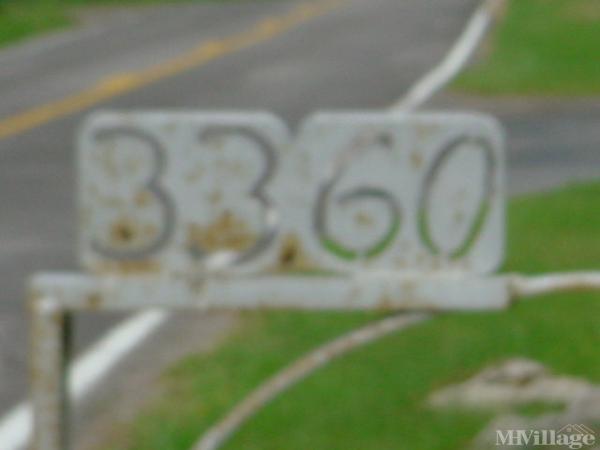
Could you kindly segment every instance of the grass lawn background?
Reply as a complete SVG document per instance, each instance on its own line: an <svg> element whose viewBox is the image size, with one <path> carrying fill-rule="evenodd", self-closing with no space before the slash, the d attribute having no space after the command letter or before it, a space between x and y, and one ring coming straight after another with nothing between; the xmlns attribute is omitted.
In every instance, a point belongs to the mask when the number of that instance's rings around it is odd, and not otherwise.
<svg viewBox="0 0 600 450"><path fill-rule="evenodd" d="M254 450L434 450L462 450L491 417L484 414L473 414L430 411L423 403L432 390L463 380L493 362L516 356L523 356L541 361L557 373L581 377L600 383L600 294L580 293L548 296L519 304L506 312L449 314L377 342L348 355L312 375L279 398L248 423L224 448ZM379 317L376 313L262 313L245 314L240 328L227 342L209 355L189 357L163 376L164 395L132 424L123 426L106 448L112 450L188 450L200 434L261 381L314 347L353 328ZM513 200L509 208L509 251L505 271L536 272L583 269L600 269L600 184L590 184ZM528 412L543 411L537 404Z"/></svg>
<svg viewBox="0 0 600 450"><path fill-rule="evenodd" d="M484 56L463 74L454 85L457 90L481 94L548 95L575 95L600 94L600 0L508 0L506 15L492 33L488 47L483 49Z"/></svg>
<svg viewBox="0 0 600 450"><path fill-rule="evenodd" d="M104 5L111 6L138 5L155 3L192 2L224 2L229 0L0 0L0 47L33 35L65 27L74 24L72 11L75 7Z"/></svg>

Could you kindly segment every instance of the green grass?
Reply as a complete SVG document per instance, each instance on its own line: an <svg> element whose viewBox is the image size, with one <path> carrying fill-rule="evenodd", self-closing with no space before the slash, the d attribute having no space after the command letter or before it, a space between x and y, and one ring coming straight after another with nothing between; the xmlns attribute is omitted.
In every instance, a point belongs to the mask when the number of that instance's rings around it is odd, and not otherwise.
<svg viewBox="0 0 600 450"><path fill-rule="evenodd" d="M110 5L137 5L155 3L163 3L179 1L183 2L222 1L227 0L0 0L0 47L34 35L74 25L73 12L74 8L85 6Z"/></svg>
<svg viewBox="0 0 600 450"><path fill-rule="evenodd" d="M18 2L10 0L0 0L0 45L4 45L22 39L31 35L49 31L69 25L71 22L63 7L56 7L51 1L38 1L40 2L26 1Z"/></svg>
<svg viewBox="0 0 600 450"><path fill-rule="evenodd" d="M460 77L455 86L459 90L482 94L500 94L579 95L600 94L600 2L596 0L509 0L508 9L505 16L493 33L490 44L483 57Z"/></svg>
<svg viewBox="0 0 600 450"><path fill-rule="evenodd" d="M583 377L600 383L600 294L580 294L554 295L519 304L504 312L447 315L375 343L344 357L316 373L279 398L248 423L225 448L252 450L434 450L462 450L491 417L484 414L435 412L423 406L426 396L434 389L463 380L493 362L517 355L541 361L557 373ZM189 357L164 375L164 395L132 424L123 428L114 438L110 450L187 450L203 431L260 382L297 357L329 339L380 316L374 313L260 313L246 314L239 330L212 354ZM590 184L512 201L509 208L509 253L505 270L533 273L551 270L600 269L600 184ZM555 405L535 405L519 408L523 414L532 415L554 409Z"/></svg>

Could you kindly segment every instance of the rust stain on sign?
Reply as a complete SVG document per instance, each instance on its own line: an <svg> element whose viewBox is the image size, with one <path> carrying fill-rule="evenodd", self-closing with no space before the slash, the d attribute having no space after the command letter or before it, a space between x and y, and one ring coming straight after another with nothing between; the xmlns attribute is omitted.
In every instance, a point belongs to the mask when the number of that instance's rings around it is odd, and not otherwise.
<svg viewBox="0 0 600 450"><path fill-rule="evenodd" d="M225 250L236 251L240 252L249 249L256 240L256 236L248 228L247 224L238 218L230 211L225 211L212 223L205 226L197 224L190 224L188 228L187 242L189 247L202 249L204 251L213 252Z"/></svg>
<svg viewBox="0 0 600 450"><path fill-rule="evenodd" d="M412 152L410 156L411 164L415 169L418 169L422 167L424 162L423 157L420 153L416 152Z"/></svg>
<svg viewBox="0 0 600 450"><path fill-rule="evenodd" d="M150 224L140 224L129 218L124 217L117 220L111 225L110 230L109 238L111 245L116 248L129 247L133 246L149 238L152 238L156 236L157 232L156 228Z"/></svg>
<svg viewBox="0 0 600 450"><path fill-rule="evenodd" d="M355 222L360 226L365 228L369 228L373 226L374 225L374 221L373 217L368 214L364 212L358 212L355 216Z"/></svg>
<svg viewBox="0 0 600 450"><path fill-rule="evenodd" d="M306 255L302 247L300 238L293 233L291 233L284 236L282 240L278 256L279 270L291 271L294 270L306 270L313 269L316 267Z"/></svg>
<svg viewBox="0 0 600 450"><path fill-rule="evenodd" d="M124 260L122 261L110 261L102 262L94 273L101 274L137 275L142 274L155 273L161 271L161 266L156 260Z"/></svg>
<svg viewBox="0 0 600 450"><path fill-rule="evenodd" d="M135 202L136 206L140 207L144 207L150 204L151 200L151 196L149 192L145 191L143 191L138 193L135 197Z"/></svg>

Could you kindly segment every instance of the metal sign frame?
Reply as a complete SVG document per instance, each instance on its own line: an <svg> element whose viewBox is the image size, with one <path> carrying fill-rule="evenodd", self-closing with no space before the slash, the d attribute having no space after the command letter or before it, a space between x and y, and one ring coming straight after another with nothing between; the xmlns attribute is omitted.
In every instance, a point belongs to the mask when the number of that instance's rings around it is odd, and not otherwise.
<svg viewBox="0 0 600 450"><path fill-rule="evenodd" d="M323 113L308 118L294 140L281 120L264 113L146 112L116 113L98 113L85 122L78 143L80 254L85 273L35 275L30 282L32 329L32 374L35 450L67 450L67 402L65 369L69 355L71 315L80 310L135 310L154 307L173 309L250 309L259 308L418 311L497 309L508 306L513 292L507 278L492 275L503 260L505 200L504 189L504 142L499 125L489 117L471 114Z"/></svg>

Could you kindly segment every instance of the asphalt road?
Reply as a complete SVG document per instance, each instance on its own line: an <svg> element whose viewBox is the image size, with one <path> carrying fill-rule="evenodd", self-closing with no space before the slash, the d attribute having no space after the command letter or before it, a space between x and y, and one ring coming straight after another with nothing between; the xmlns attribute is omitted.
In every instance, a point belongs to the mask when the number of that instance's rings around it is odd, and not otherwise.
<svg viewBox="0 0 600 450"><path fill-rule="evenodd" d="M30 273L42 270L69 270L77 268L75 249L73 141L77 126L90 108L130 108L266 109L273 111L294 124L304 116L319 108L379 108L388 106L423 73L440 59L458 35L476 5L477 0L448 0L443 2L416 0L348 0L327 14L316 17L272 39L130 92L82 111L62 117L0 141L0 283L0 413L22 397L26 390L26 322L24 306L24 283ZM141 70L156 63L173 58L204 41L222 37L251 28L260 18L283 13L295 5L290 2L257 2L235 4L170 6L144 10L125 10L117 15L101 18L86 29L53 38L0 55L0 114L5 118L32 107L65 97L121 73ZM101 328L91 319L81 329Z"/></svg>
<svg viewBox="0 0 600 450"><path fill-rule="evenodd" d="M373 109L389 107L417 79L443 57L479 2L475 0L347 0L331 11L314 18L268 40L132 90L82 110L61 116L0 140L0 415L26 394L26 344L27 330L24 303L26 276L40 270L76 270L74 192L73 141L77 126L89 111L98 108L135 109L139 108L266 109L281 115L293 125L316 109ZM251 2L184 5L125 10L115 14L91 14L91 25L0 53L0 122L25 110L66 97L115 75L140 70L177 56L202 42L250 29L259 19L288 10L295 2ZM562 122L573 114L543 116L528 110L512 111L510 105L497 110L516 138L510 149L510 162L518 176L513 185L525 190L543 185L545 170L553 175L553 183L577 176L590 176L600 165L597 124L600 108L596 103L576 110L577 119ZM114 320L86 318L78 327L86 343ZM444 107L465 102L461 99L443 98ZM485 104L483 108L495 112L495 105ZM535 184L532 174L542 180Z"/></svg>
<svg viewBox="0 0 600 450"><path fill-rule="evenodd" d="M600 102L599 98L579 99L558 98L550 99L528 99L512 97L501 99L493 99L471 98L454 94L442 94L432 101L430 107L474 110L494 115L500 120L507 133L508 141L508 192L513 195L541 191L567 184L593 179L600 179L600 128L598 124L600 117Z"/></svg>

